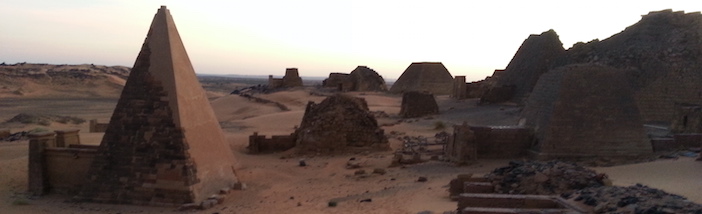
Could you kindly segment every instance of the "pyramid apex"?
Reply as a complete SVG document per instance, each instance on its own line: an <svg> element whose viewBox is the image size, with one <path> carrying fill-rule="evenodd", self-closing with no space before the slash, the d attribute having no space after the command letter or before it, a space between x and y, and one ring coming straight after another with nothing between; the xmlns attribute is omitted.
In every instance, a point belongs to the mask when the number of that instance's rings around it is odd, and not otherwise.
<svg viewBox="0 0 702 214"><path fill-rule="evenodd" d="M167 9L166 5L161 5L160 9Z"/></svg>

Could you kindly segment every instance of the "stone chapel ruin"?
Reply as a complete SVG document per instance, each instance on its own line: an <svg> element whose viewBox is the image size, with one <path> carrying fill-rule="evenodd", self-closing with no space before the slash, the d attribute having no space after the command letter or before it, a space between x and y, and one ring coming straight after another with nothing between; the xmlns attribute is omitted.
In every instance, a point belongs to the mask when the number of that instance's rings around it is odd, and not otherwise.
<svg viewBox="0 0 702 214"><path fill-rule="evenodd" d="M163 5L156 14L115 109L96 155L89 169L85 183L75 199L79 201L147 205L179 205L187 203L198 203L219 192L234 186L238 180L233 168L236 162L204 91L199 83L170 13Z"/></svg>
<svg viewBox="0 0 702 214"><path fill-rule="evenodd" d="M295 87L303 86L303 83L297 68L286 68L286 70L285 74L283 78L273 78L273 75L269 75L268 82L268 89L290 88Z"/></svg>

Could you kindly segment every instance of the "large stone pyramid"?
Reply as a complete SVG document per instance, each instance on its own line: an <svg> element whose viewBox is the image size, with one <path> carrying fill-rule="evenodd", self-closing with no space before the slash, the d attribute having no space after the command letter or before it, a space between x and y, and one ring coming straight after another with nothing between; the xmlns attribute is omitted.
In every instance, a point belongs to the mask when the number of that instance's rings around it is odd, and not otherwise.
<svg viewBox="0 0 702 214"><path fill-rule="evenodd" d="M429 92L435 95L446 95L450 94L453 88L453 77L444 65L440 62L414 62L409 66L391 87L389 91L392 93L402 93L412 91Z"/></svg>
<svg viewBox="0 0 702 214"><path fill-rule="evenodd" d="M523 110L523 122L525 126L534 128L537 140L531 149L537 157L543 159L591 157L601 157L605 156L616 157L647 155L652 153L651 144L647 141L639 111L634 98L634 92L631 86L632 79L631 70L625 70L599 64L588 63L584 64L573 64L555 69L541 75Z"/></svg>
<svg viewBox="0 0 702 214"><path fill-rule="evenodd" d="M75 199L82 201L158 205L174 205L186 203L200 202L221 189L230 187L238 181L234 171L235 159L227 143L203 89L198 81L169 11L163 5L155 15L146 39L133 67L101 143L98 154L91 166L86 183Z"/></svg>

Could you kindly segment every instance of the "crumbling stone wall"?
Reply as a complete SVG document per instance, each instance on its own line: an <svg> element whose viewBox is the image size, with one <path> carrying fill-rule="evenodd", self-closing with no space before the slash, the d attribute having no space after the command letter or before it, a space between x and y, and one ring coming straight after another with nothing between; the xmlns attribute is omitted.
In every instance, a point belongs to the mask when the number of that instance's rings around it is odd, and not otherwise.
<svg viewBox="0 0 702 214"><path fill-rule="evenodd" d="M323 87L329 88L333 88L339 91L345 92L350 91L353 89L353 84L351 80L348 78L349 74L339 73L330 73L328 78L324 80L323 81Z"/></svg>
<svg viewBox="0 0 702 214"><path fill-rule="evenodd" d="M89 121L89 131L90 133L103 132L107 129L108 123L98 123L97 119L93 119Z"/></svg>
<svg viewBox="0 0 702 214"><path fill-rule="evenodd" d="M480 158L514 158L526 156L527 152L534 142L534 134L531 128L512 126L482 127L476 126L470 128L474 133L477 143L477 153Z"/></svg>
<svg viewBox="0 0 702 214"><path fill-rule="evenodd" d="M467 88L466 81L466 76L455 76L454 79L453 84L453 88L451 96L452 97L459 100L462 99L466 99L467 97L467 91L466 86Z"/></svg>
<svg viewBox="0 0 702 214"><path fill-rule="evenodd" d="M577 64L563 67L550 71L542 76L536 86L523 111L523 123L528 127L535 128L537 142L532 149L542 158L569 157L611 156L633 156L652 153L652 149L643 130L643 124L634 99L630 76L627 71L601 65L591 64Z"/></svg>
<svg viewBox="0 0 702 214"><path fill-rule="evenodd" d="M465 163L469 163L478 160L477 149L477 143L476 139L475 134L466 123L459 125L454 125L453 128L454 129L453 134L449 136L447 144L444 151L444 154L448 160L448 161L461 164Z"/></svg>
<svg viewBox="0 0 702 214"><path fill-rule="evenodd" d="M402 93L412 91L425 91L437 95L451 95L453 88L453 77L451 74L441 62L414 62L408 67L392 86L389 91L392 93Z"/></svg>
<svg viewBox="0 0 702 214"><path fill-rule="evenodd" d="M29 152L28 191L34 195L42 195L50 192L64 194L74 194L78 192L84 183L89 167L97 152L97 146L81 145L79 140L78 130L57 130L53 132L43 132L30 134Z"/></svg>
<svg viewBox="0 0 702 214"><path fill-rule="evenodd" d="M463 124L454 126L453 135L449 138L444 153L450 162L465 163L473 161L479 158L516 158L526 156L527 152L534 141L534 133L530 128L522 127L492 127L470 126Z"/></svg>
<svg viewBox="0 0 702 214"><path fill-rule="evenodd" d="M249 147L248 145L249 152L254 154L288 150L294 147L296 142L295 134L287 135L275 135L268 138L264 135L259 135L255 131L254 134L249 136Z"/></svg>
<svg viewBox="0 0 702 214"><path fill-rule="evenodd" d="M682 104L676 104L675 112L675 116L672 121L671 126L671 132L676 133L702 133L702 105Z"/></svg>
<svg viewBox="0 0 702 214"><path fill-rule="evenodd" d="M409 118L420 117L433 114L438 114L439 112L438 106L433 94L425 92L410 91L403 93L401 108L399 115L404 118Z"/></svg>
<svg viewBox="0 0 702 214"><path fill-rule="evenodd" d="M387 137L384 134L384 130L379 128L377 121L374 116L370 112L364 99L341 94L337 94L327 98L320 103L309 102L306 108L301 124L295 133L297 139L296 144L299 152L335 152L358 148L363 149L370 149L385 150L389 149Z"/></svg>

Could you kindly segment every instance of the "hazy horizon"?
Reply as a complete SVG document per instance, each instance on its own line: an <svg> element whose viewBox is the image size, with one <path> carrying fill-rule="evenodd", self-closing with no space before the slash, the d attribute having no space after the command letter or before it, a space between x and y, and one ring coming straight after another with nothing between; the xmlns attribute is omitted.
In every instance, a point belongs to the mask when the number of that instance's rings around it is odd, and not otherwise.
<svg viewBox="0 0 702 214"><path fill-rule="evenodd" d="M454 76L465 75L470 82L489 76L496 69L504 69L523 41L531 34L538 34L554 28L566 49L575 43L607 38L638 22L647 12L668 9L689 12L700 11L702 6L698 1L638 1L634 3L611 1L591 1L576 3L550 0L546 1L469 2L459 1L347 1L202 1L195 3L188 1L124 1L102 0L32 1L8 0L0 10L0 24L5 30L0 36L0 61L10 64L21 62L59 64L90 64L132 66L140 49L154 14L162 4L170 10L192 63L197 73L283 76L286 67L298 67L301 76L315 76L322 77L334 72L349 73L357 66L366 65L387 79L396 79L413 62L435 61L443 63Z"/></svg>

